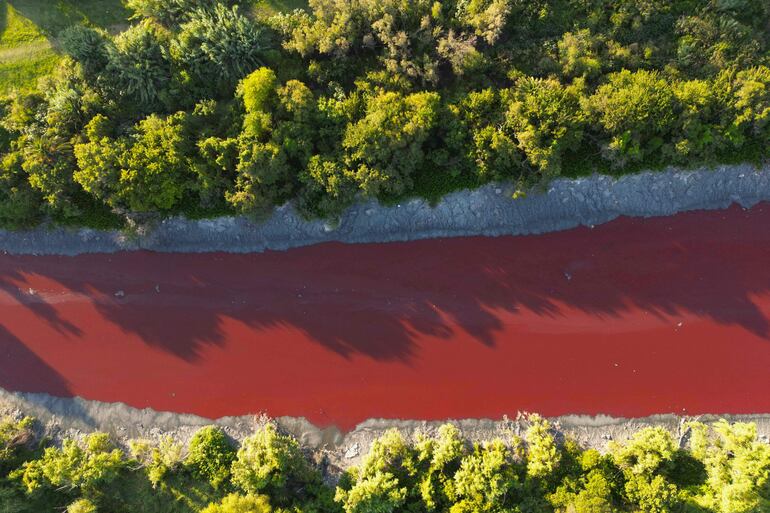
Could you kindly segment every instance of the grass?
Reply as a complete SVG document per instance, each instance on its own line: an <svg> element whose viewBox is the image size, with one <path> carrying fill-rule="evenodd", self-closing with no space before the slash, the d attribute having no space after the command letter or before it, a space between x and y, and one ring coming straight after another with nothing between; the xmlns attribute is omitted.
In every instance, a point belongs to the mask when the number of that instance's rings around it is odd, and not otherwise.
<svg viewBox="0 0 770 513"><path fill-rule="evenodd" d="M129 14L120 0L0 0L0 95L5 95L14 90L29 91L35 87L40 77L47 75L54 69L61 58L56 49L56 35L67 27L76 24L82 24L109 29L126 24Z"/></svg>
<svg viewBox="0 0 770 513"><path fill-rule="evenodd" d="M253 8L254 12L261 15L267 16L283 12L290 12L296 9L308 9L308 0L252 0Z"/></svg>
<svg viewBox="0 0 770 513"><path fill-rule="evenodd" d="M126 9L122 0L0 0L0 96L6 95L14 90L29 91L35 87L40 77L50 74L60 60L60 55L56 48L56 37L65 28L77 24L98 27L114 32L128 24L131 12ZM307 8L307 0L251 0L254 14L267 15Z"/></svg>

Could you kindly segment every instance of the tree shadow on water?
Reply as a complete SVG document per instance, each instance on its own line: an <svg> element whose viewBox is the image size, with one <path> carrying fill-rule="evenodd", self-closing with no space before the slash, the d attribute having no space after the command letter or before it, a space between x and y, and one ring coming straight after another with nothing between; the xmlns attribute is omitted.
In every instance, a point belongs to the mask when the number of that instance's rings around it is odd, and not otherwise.
<svg viewBox="0 0 770 513"><path fill-rule="evenodd" d="M770 233L770 209L763 206L746 213L738 209L645 220L623 219L598 227L531 237L461 238L378 245L325 244L288 251L257 254L159 254L146 252L70 257L0 257L0 287L13 295L38 274L93 304L104 322L108 322L154 346L189 361L195 361L204 347L225 344L232 336L255 342L255 358L296 331L345 358L361 354L377 360L410 362L416 352L416 337L431 336L450 344L461 331L488 347L502 342L498 335L504 328L503 314L529 313L557 320L566 315L565 309L578 310L601 319L614 319L637 309L658 316L696 315L724 325L736 325L759 337L768 338L770 324L752 296L770 292ZM17 295L19 301L59 332L77 336L80 328L58 315L44 293L35 302Z"/></svg>

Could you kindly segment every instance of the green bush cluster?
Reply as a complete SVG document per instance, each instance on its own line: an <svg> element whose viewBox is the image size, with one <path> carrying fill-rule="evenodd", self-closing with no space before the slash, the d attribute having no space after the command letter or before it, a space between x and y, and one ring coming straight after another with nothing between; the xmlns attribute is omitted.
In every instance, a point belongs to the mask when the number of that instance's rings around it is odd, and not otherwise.
<svg viewBox="0 0 770 513"><path fill-rule="evenodd" d="M208 426L195 433L186 450L168 437L152 442L145 440L131 441L129 455L114 446L106 435L95 433L54 446L37 439L33 420L0 419L0 510L20 513L46 511L132 513L139 511L225 513L589 513L758 513L770 510L770 444L758 439L755 424L720 421L711 425L688 422L679 441L661 427L644 427L623 443L609 442L606 453L581 448L575 441L559 436L547 421L536 415L526 415L521 437L512 431L494 440L472 443L463 438L455 425L443 425L433 437L420 433L409 439L392 429L375 441L359 463L338 476L321 474L328 462L311 460L294 438L267 423L238 446L218 427Z"/></svg>
<svg viewBox="0 0 770 513"><path fill-rule="evenodd" d="M307 217L335 217L359 195L389 201L418 194L433 200L454 187L478 185L491 180L512 180L527 186L561 174L630 172L639 168L765 159L770 135L770 3L751 0L310 0L308 9L271 15L226 0L131 0L126 3L135 13L131 26L113 36L99 29L75 26L58 36L67 59L34 93L13 95L3 101L0 146L0 226L23 227L49 217L72 222L91 222L94 212L106 217L140 212L203 215L227 212L259 214L291 199Z"/></svg>

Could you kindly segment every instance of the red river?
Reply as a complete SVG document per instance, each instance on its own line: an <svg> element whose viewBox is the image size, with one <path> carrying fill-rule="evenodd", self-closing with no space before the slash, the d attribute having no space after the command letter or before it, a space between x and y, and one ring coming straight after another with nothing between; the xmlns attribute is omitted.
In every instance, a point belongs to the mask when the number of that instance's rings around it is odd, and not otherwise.
<svg viewBox="0 0 770 513"><path fill-rule="evenodd" d="M622 218L601 226L528 237L460 238L369 245L324 244L287 251L256 254L165 254L146 252L82 255L77 257L0 255L0 386L10 390L48 393L214 417L263 412L273 416L304 416L318 425L347 429L370 417L428 419L514 416L519 409L553 415L573 413L641 416L656 413L770 413L770 205L762 204L752 209L686 213L666 218L640 219Z"/></svg>

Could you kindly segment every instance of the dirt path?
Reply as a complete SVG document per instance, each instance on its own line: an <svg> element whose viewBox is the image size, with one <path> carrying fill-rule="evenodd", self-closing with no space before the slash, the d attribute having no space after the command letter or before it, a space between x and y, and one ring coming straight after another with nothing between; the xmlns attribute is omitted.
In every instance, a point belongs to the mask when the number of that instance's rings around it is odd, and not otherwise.
<svg viewBox="0 0 770 513"><path fill-rule="evenodd" d="M9 390L38 391L214 417L260 412L275 416L303 416L320 426L335 424L345 430L368 418L500 418L526 409L552 416L573 413L637 416L674 412L680 414L770 412L770 265L770 205L762 204L752 209L686 213L667 218L620 219L601 226L527 237L437 239L404 243L346 245L334 243L260 254L164 254L144 252L66 256L0 256L0 386Z"/></svg>

